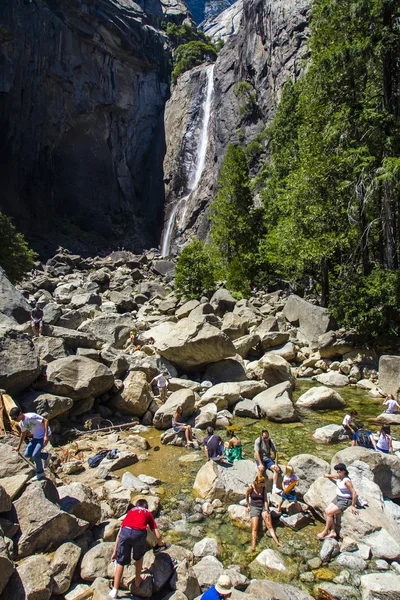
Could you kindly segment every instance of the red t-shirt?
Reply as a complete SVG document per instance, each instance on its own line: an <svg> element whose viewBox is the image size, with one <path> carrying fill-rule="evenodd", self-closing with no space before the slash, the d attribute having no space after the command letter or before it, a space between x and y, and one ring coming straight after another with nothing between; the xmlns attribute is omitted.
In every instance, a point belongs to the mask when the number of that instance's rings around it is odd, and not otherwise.
<svg viewBox="0 0 400 600"><path fill-rule="evenodd" d="M155 520L151 512L146 509L142 507L135 507L129 511L122 523L121 527L129 527L136 530L146 530L147 526L148 526L153 530L157 528Z"/></svg>

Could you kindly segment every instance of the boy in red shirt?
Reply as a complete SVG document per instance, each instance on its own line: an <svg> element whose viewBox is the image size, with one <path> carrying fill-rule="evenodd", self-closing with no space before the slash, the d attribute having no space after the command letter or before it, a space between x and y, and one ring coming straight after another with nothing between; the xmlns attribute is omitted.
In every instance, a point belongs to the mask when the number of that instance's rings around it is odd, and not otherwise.
<svg viewBox="0 0 400 600"><path fill-rule="evenodd" d="M121 525L120 531L117 537L112 558L116 563L114 579L114 585L108 596L112 598L117 598L118 591L124 568L126 565L130 564L132 556L135 561L135 565L136 573L135 582L136 588L140 586L143 579L141 575L143 559L147 549L146 547L147 527L154 531L158 545L153 551L157 553L170 547L170 544L164 544L161 535L158 530L155 520L152 514L148 509L148 502L144 499L139 499L134 507L127 514Z"/></svg>

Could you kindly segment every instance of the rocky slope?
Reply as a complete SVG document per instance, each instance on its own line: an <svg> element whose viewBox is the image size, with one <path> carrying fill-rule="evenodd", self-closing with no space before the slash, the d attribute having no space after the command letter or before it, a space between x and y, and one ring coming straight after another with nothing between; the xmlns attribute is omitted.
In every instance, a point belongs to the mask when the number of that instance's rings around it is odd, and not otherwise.
<svg viewBox="0 0 400 600"><path fill-rule="evenodd" d="M0 83L0 175L2 182L1 210L14 217L18 227L30 237L49 240L47 251L62 244L84 248L94 244L96 235L101 236L103 248L115 232L120 246L127 239L132 247L142 248L159 242L164 198L162 167L164 142L163 119L164 105L169 92L170 55L160 23L166 19L181 23L187 16L187 8L179 1L134 2L130 0L53 0L5 0L0 7L0 60L2 65Z"/></svg>

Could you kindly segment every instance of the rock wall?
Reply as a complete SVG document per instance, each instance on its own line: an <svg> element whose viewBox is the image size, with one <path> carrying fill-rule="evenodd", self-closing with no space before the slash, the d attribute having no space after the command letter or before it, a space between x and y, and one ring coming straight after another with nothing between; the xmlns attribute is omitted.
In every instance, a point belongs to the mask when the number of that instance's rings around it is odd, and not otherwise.
<svg viewBox="0 0 400 600"><path fill-rule="evenodd" d="M159 241L164 199L162 167L164 148L163 112L169 89L170 55L160 22L170 19L181 24L187 15L187 8L179 1L82 0L4 0L0 6L0 175L2 183L1 210L14 217L18 227L32 238L48 239L47 253L59 243L83 251L97 243L93 233L99 235L99 245L106 245L105 237L141 249Z"/></svg>

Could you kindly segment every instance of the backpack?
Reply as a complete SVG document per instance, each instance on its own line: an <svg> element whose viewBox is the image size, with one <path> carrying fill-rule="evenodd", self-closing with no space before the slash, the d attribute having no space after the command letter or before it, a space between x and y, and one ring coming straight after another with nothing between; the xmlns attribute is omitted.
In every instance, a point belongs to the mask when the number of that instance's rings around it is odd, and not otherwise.
<svg viewBox="0 0 400 600"><path fill-rule="evenodd" d="M94 468L100 465L100 464L104 458L105 458L109 451L108 450L104 450L91 457L88 458L88 465L90 468Z"/></svg>
<svg viewBox="0 0 400 600"><path fill-rule="evenodd" d="M373 447L372 443L370 439L370 435L367 431L363 430L359 430L357 434L357 438L356 439L357 445L363 447L367 448L371 448Z"/></svg>

